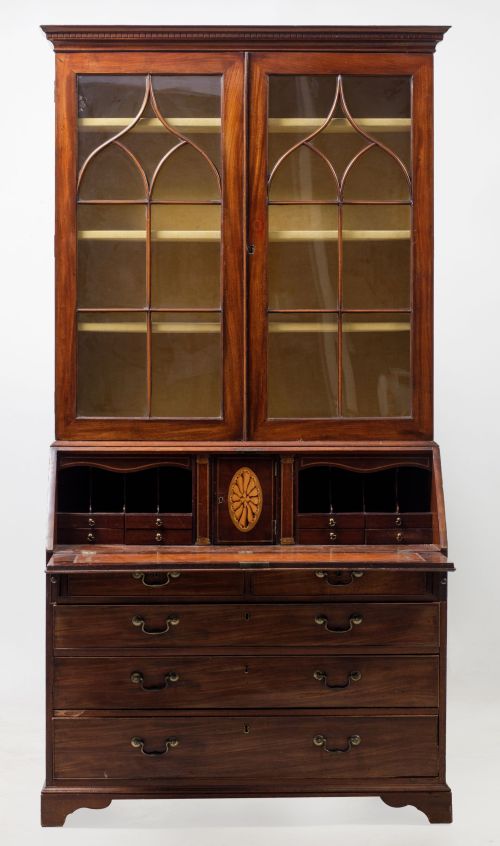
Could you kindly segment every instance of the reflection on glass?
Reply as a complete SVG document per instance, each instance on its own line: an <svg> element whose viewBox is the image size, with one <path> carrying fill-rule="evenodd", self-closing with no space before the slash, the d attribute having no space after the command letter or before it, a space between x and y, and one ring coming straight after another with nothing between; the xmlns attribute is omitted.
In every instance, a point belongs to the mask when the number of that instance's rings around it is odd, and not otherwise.
<svg viewBox="0 0 500 846"><path fill-rule="evenodd" d="M346 205L343 210L343 255L342 268L343 290L343 307L350 309L410 308L411 250L411 211L409 206Z"/></svg>
<svg viewBox="0 0 500 846"><path fill-rule="evenodd" d="M81 166L89 154L101 144L108 140L129 125L140 110L143 102L146 88L146 77L130 75L92 75L78 75L78 132L79 166Z"/></svg>
<svg viewBox="0 0 500 846"><path fill-rule="evenodd" d="M336 314L269 314L268 376L268 418L295 418L334 417L338 415L337 341L338 323Z"/></svg>
<svg viewBox="0 0 500 846"><path fill-rule="evenodd" d="M343 415L349 417L396 417L409 416L411 412L410 373L410 316L387 313L343 315L342 323Z"/></svg>
<svg viewBox="0 0 500 846"><path fill-rule="evenodd" d="M140 308L145 305L146 291L145 279L146 267L146 215L144 206L140 205L79 205L78 213L78 306L86 308Z"/></svg>
<svg viewBox="0 0 500 846"><path fill-rule="evenodd" d="M350 170L345 179L343 195L345 201L353 200L392 201L408 202L411 198L409 182L401 166L391 154L378 147L372 147L360 156Z"/></svg>
<svg viewBox="0 0 500 846"><path fill-rule="evenodd" d="M291 308L337 308L338 288L338 212L336 206L286 205L269 207L269 254L268 271L269 309Z"/></svg>
<svg viewBox="0 0 500 846"><path fill-rule="evenodd" d="M109 417L142 416L147 413L146 337L146 315L134 312L106 313L79 313L78 322L78 370L77 415L87 417Z"/></svg>
<svg viewBox="0 0 500 846"><path fill-rule="evenodd" d="M220 313L152 313L152 417L220 418L222 408L222 350Z"/></svg>
<svg viewBox="0 0 500 846"><path fill-rule="evenodd" d="M202 154L191 146L186 144L176 150L167 157L156 174L152 192L153 201L164 200L162 201L180 200L188 202L203 200L220 200L220 190L216 174Z"/></svg>
<svg viewBox="0 0 500 846"><path fill-rule="evenodd" d="M277 170L272 180L269 193L270 201L289 200L325 200L336 201L338 197L338 185L335 177L324 158L308 146L302 145L288 155Z"/></svg>

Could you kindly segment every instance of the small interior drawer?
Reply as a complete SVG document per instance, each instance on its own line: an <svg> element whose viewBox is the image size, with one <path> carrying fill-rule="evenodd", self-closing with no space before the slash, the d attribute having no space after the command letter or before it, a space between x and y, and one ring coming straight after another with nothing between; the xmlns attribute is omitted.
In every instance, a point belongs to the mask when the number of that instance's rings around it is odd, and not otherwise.
<svg viewBox="0 0 500 846"><path fill-rule="evenodd" d="M296 519L296 526L301 529L306 528L341 529L351 529L355 528L360 529L364 529L365 523L365 518L363 513L314 514L305 513L307 514L297 514Z"/></svg>
<svg viewBox="0 0 500 846"><path fill-rule="evenodd" d="M124 517L123 513L102 513L98 512L74 513L60 513L57 514L57 523L59 530L64 529L73 529L71 528L81 529L108 528L123 529L124 523Z"/></svg>
<svg viewBox="0 0 500 846"><path fill-rule="evenodd" d="M78 528L58 528L58 543L71 545L102 544L122 544L124 536L123 528L109 528L89 527L80 529Z"/></svg>
<svg viewBox="0 0 500 846"><path fill-rule="evenodd" d="M391 530L383 530L371 529L366 531L366 544L427 544L433 542L433 534L432 529L423 528L421 529L413 529L400 528Z"/></svg>
<svg viewBox="0 0 500 846"><path fill-rule="evenodd" d="M432 513L428 512L415 512L411 513L366 513L366 525L367 529L389 529L432 528Z"/></svg>
<svg viewBox="0 0 500 846"><path fill-rule="evenodd" d="M191 529L192 525L192 514L154 513L125 513L125 525L126 529L149 529L153 530L172 529Z"/></svg>
<svg viewBox="0 0 500 846"><path fill-rule="evenodd" d="M317 529L299 528L296 533L297 543L306 545L311 544L318 544L322 545L335 544L344 544L355 545L364 544L365 538L365 533L363 529L337 529L336 527L328 529Z"/></svg>
<svg viewBox="0 0 500 846"><path fill-rule="evenodd" d="M163 528L133 529L127 528L125 531L125 543L133 545L186 545L192 543L192 533L191 529L173 529Z"/></svg>

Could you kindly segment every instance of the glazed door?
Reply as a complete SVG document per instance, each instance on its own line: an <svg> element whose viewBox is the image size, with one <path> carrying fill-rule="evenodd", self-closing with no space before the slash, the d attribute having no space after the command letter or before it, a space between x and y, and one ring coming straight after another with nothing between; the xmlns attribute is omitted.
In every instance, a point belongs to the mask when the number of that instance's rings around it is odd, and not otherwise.
<svg viewBox="0 0 500 846"><path fill-rule="evenodd" d="M249 220L250 264L250 428L253 438L432 437L431 379L432 375L432 234L431 57L394 55L267 54L251 59L250 122L250 172L251 200Z"/></svg>
<svg viewBox="0 0 500 846"><path fill-rule="evenodd" d="M62 55L57 57L58 193L56 249L57 265L57 437L118 439L240 438L244 411L243 384L242 270L243 266L243 62L239 54L98 54Z"/></svg>

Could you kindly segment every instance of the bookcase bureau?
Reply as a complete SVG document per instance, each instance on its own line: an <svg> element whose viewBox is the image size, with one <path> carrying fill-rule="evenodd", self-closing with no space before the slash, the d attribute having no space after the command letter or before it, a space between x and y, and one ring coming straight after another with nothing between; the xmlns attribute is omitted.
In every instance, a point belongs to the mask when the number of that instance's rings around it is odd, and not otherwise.
<svg viewBox="0 0 500 846"><path fill-rule="evenodd" d="M448 557L439 447L433 441L432 373L433 205L432 166L432 55L447 27L115 27L45 26L56 53L56 440L51 448L50 514L47 547L47 773L42 795L42 825L58 826L78 807L103 808L115 799L184 797L379 796L391 806L415 805L433 822L451 822L451 794L445 779L446 624Z"/></svg>

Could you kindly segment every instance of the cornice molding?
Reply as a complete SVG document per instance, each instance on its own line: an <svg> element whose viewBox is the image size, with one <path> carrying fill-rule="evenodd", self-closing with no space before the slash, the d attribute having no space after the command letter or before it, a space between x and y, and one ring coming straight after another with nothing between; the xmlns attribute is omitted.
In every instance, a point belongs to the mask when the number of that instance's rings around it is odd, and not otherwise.
<svg viewBox="0 0 500 846"><path fill-rule="evenodd" d="M450 27L442 26L316 27L213 27L113 26L47 26L41 26L56 51L113 50L162 50L175 48L212 50L229 49L260 50L271 49L312 49L370 52L408 52L431 53Z"/></svg>

